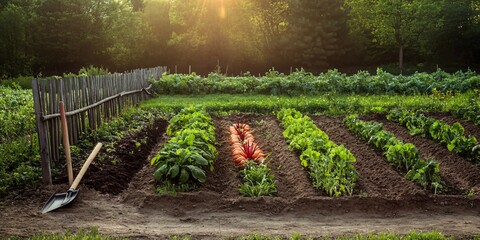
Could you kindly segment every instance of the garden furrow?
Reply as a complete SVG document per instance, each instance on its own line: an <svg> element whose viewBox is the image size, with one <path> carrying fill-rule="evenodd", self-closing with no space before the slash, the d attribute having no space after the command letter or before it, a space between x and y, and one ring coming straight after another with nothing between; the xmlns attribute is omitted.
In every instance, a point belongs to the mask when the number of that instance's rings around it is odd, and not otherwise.
<svg viewBox="0 0 480 240"><path fill-rule="evenodd" d="M215 135L217 142L217 150L219 154L214 162L214 172L208 171L207 176L208 181L199 188L199 191L212 191L226 198L233 198L239 196L238 189L241 183L240 179L238 177L238 169L237 167L231 158L230 154L231 150L228 133L228 126L232 123L227 117L211 117L216 128Z"/></svg>
<svg viewBox="0 0 480 240"><path fill-rule="evenodd" d="M116 195L122 192L129 187L129 183L142 168L145 164L144 161L149 155L159 140L160 136L164 133L168 123L162 119L157 119L154 124L144 129L138 133L132 136L125 136L119 143L114 153L105 154L113 159L118 158L118 162L116 163L109 158L102 161L98 160L93 162L86 173L81 183L103 193L107 193ZM136 146L140 143L139 147Z"/></svg>
<svg viewBox="0 0 480 240"><path fill-rule="evenodd" d="M267 160L271 169L271 173L275 176L276 182L277 192L276 196L283 198L300 198L304 197L315 196L319 194L312 186L306 171L304 171L296 154L288 149L288 145L283 137L283 131L275 117L270 115L256 115L250 114L243 116L243 119L248 121L251 126L254 127L254 132L257 142L262 146L266 153L270 155Z"/></svg>
<svg viewBox="0 0 480 240"><path fill-rule="evenodd" d="M380 151L363 142L350 132L343 126L343 118L339 117L312 116L318 127L327 133L331 140L348 148L356 158L355 167L359 173L358 187L360 192L356 194L362 194L362 190L366 192L368 196L378 196L388 198L396 198L404 196L421 195L425 195L425 191L412 182L408 181L390 165Z"/></svg>
<svg viewBox="0 0 480 240"><path fill-rule="evenodd" d="M449 151L445 146L430 139L425 138L421 136L411 136L408 130L399 124L390 121L386 119L385 114L375 114L377 115L363 116L362 119L378 121L383 124L385 129L396 135L400 140L413 143L418 149L422 158L433 157L440 165L440 176L448 185L457 189L463 192L465 192L473 188L480 189L480 169L470 162L452 152Z"/></svg>

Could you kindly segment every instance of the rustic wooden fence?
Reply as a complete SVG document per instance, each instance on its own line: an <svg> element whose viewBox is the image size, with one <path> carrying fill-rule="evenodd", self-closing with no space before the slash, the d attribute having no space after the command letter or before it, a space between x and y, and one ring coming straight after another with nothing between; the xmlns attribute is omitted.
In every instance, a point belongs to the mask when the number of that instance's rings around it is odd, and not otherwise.
<svg viewBox="0 0 480 240"><path fill-rule="evenodd" d="M117 73L103 76L77 77L62 79L33 79L32 84L37 127L39 139L42 174L44 184L52 184L51 166L59 163L60 154L59 147L62 141L59 107L59 102L64 101L67 119L70 144L76 144L82 134L98 128L102 123L119 114L125 107L135 105L140 101L147 98L149 86L148 79L152 77L159 79L166 70L165 66L148 69L141 69L119 74Z"/></svg>

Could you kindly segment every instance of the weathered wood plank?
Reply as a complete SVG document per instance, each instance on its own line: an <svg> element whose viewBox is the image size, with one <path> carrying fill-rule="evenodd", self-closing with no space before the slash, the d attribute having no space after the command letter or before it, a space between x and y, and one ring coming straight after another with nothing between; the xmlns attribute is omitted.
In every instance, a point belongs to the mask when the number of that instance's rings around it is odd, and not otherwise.
<svg viewBox="0 0 480 240"><path fill-rule="evenodd" d="M36 78L32 80L32 89L34 101L34 105L36 116L37 132L39 141L40 151L40 158L42 170L42 180L43 184L48 185L52 184L51 170L50 163L50 158L48 148L48 143L45 123L42 118L44 113L40 91L38 80Z"/></svg>

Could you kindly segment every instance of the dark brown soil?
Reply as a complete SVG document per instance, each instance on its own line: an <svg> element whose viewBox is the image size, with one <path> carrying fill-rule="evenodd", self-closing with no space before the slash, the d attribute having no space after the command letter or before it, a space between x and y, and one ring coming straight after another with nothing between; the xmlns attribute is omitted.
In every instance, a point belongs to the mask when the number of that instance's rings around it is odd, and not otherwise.
<svg viewBox="0 0 480 240"><path fill-rule="evenodd" d="M238 170L231 158L230 153L231 151L228 136L228 127L231 123L227 118L215 117L213 118L216 129L216 136L218 156L215 160L213 172L208 172L207 176L208 182L198 189L203 192L215 192L227 197L234 197L239 196L238 188L239 188L241 181L238 175Z"/></svg>
<svg viewBox="0 0 480 240"><path fill-rule="evenodd" d="M159 140L169 123L163 119L159 119L151 126L141 131L133 136L129 136L123 139L116 148L114 153L102 161L94 161L89 168L87 173L82 181L84 185L85 185L103 193L118 194L128 187L128 185L137 172L145 165L145 161L153 148ZM118 159L118 163L111 162L114 159ZM136 146L137 142L141 144L139 147Z"/></svg>
<svg viewBox="0 0 480 240"><path fill-rule="evenodd" d="M277 190L276 197L285 198L299 198L320 195L321 193L313 188L307 172L301 166L297 155L288 149L288 146L283 137L283 130L274 116L269 116L249 114L247 115L239 114L231 116L235 121L229 121L227 125L221 127L225 129L237 121L240 121L249 124L253 130L253 134L256 142L260 145L265 153L270 155L268 158L268 164L275 177Z"/></svg>
<svg viewBox="0 0 480 240"><path fill-rule="evenodd" d="M390 198L398 198L404 196L426 195L426 192L411 182L406 180L402 173L400 173L393 167L387 163L385 158L380 151L363 142L347 130L343 125L343 117L312 116L319 128L329 135L330 139L339 145L343 145L353 153L357 160L355 167L359 174L358 186L361 193L370 196Z"/></svg>
<svg viewBox="0 0 480 240"><path fill-rule="evenodd" d="M290 151L282 135L282 130L274 116L266 116L251 114L237 114L229 116L214 117L219 156L215 161L215 170L208 173L208 181L193 192L162 196L155 194L155 183L152 176L153 170L149 163L151 157L155 155L167 139L164 135L165 123L160 123L156 129L135 137L154 139L148 145L150 153L128 154L134 149L136 138L126 141L122 161L131 162L129 167L99 166L87 184L81 186L81 192L74 203L45 215L38 212L51 193L67 191L68 185L58 185L40 189L30 195L28 201L0 201L0 236L28 236L40 232L72 231L97 226L103 233L135 239L166 239L173 235L191 235L195 239L216 239L249 234L253 232L289 238L293 233L299 232L313 237L334 236L357 233L384 232L407 233L413 230L424 231L437 230L449 235L470 236L480 232L480 196L450 195L434 196L402 178L401 174L388 165L381 154L358 140L344 129L339 118L315 117L318 126L328 134L332 140L347 147L357 158L356 167L360 175L359 186L353 197L328 197L313 188L307 173L300 165L298 156ZM230 156L227 127L239 120L245 121L253 127L255 138L267 153L271 153L269 166L275 176L278 192L272 197L249 198L240 196L238 189L240 182L239 173ZM446 169L442 163L442 170L467 186L476 178L459 167ZM118 189L112 194L101 194L106 189ZM396 135L403 130L394 128ZM116 175L109 179L103 175ZM440 158L444 163L449 160Z"/></svg>
<svg viewBox="0 0 480 240"><path fill-rule="evenodd" d="M432 157L440 164L440 174L443 180L450 186L459 194L465 193L471 189L476 189L477 193L480 189L480 169L472 163L457 155L449 151L445 146L430 139L425 138L421 136L411 136L406 128L396 123L387 120L384 114L375 114L377 115L364 116L363 119L372 120L383 123L384 129L396 135L396 137L405 142L413 143L417 148L424 159Z"/></svg>

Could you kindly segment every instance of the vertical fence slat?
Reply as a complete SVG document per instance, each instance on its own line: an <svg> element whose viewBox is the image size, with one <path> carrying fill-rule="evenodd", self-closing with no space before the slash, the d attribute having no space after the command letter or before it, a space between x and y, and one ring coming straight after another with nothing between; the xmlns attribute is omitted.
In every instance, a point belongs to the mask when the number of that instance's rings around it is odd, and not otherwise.
<svg viewBox="0 0 480 240"><path fill-rule="evenodd" d="M58 167L60 158L59 147L61 141L60 124L60 119L52 114L58 114L58 104L60 100L64 101L66 113L89 106L110 97L126 92L140 90L148 86L148 81L149 77L160 78L167 67L158 67L150 69L140 69L134 70L120 74L115 73L103 76L77 77L57 80L53 79L48 80L32 79L32 89L33 93L37 127L40 149L43 184L52 184L51 167L53 166ZM107 101L93 108L71 115L67 118L67 122L69 130L69 139L72 144L76 144L82 135L87 132L97 129L101 126L102 122L107 121L120 114L125 107L132 106L137 106L139 102L147 98L147 95L142 91L136 93L117 97Z"/></svg>
<svg viewBox="0 0 480 240"><path fill-rule="evenodd" d="M82 108L88 106L87 102L86 101L87 97L86 96L86 88L85 84L86 84L84 76L83 78L82 76L81 81L80 90L82 95L81 106ZM88 132L86 122L86 114L87 113L83 112L81 114L82 133L83 134Z"/></svg>
<svg viewBox="0 0 480 240"><path fill-rule="evenodd" d="M34 102L34 106L36 114L36 120L38 137L39 141L40 151L40 158L42 170L42 176L43 184L48 185L52 184L51 170L50 163L50 158L48 148L48 142L46 132L46 128L45 123L42 118L43 118L44 112L40 93L40 89L38 85L38 79L34 78L32 82L32 87Z"/></svg>

